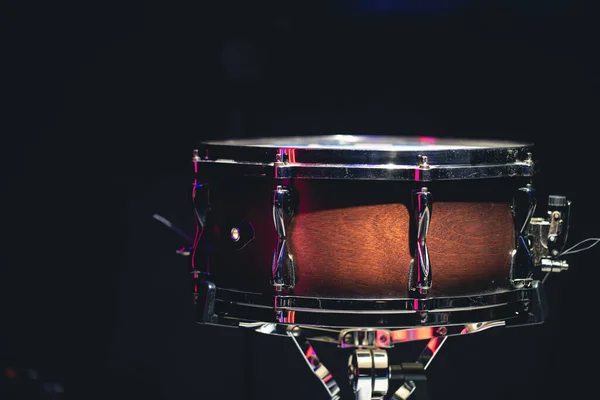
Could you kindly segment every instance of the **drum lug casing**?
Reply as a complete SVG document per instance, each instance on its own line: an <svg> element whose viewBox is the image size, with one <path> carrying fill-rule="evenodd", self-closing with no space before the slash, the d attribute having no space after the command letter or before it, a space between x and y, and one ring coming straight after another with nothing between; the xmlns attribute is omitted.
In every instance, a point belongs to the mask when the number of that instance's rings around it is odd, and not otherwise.
<svg viewBox="0 0 600 400"><path fill-rule="evenodd" d="M273 193L273 219L274 225L277 235L277 241L273 256L271 268L271 285L276 293L290 292L296 284L296 275L293 255L289 252L288 237L288 230L291 219L297 212L297 194L292 188L282 185L278 185Z"/></svg>
<svg viewBox="0 0 600 400"><path fill-rule="evenodd" d="M417 296L426 296L431 288L432 284L432 273L430 260L426 240L431 218L433 201L432 196L426 186L413 192L412 201L412 208L414 216L413 234L414 238L414 256L411 262L409 273L408 286L409 292Z"/></svg>

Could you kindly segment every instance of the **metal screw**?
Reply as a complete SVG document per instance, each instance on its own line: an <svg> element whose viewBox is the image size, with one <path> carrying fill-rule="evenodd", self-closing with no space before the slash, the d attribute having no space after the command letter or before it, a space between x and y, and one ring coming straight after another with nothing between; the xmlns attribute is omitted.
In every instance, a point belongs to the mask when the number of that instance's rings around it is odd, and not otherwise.
<svg viewBox="0 0 600 400"><path fill-rule="evenodd" d="M233 227L230 232L230 238L235 242L239 241L241 236L240 231L237 227Z"/></svg>
<svg viewBox="0 0 600 400"><path fill-rule="evenodd" d="M291 332L294 337L298 337L301 336L302 332L301 328L297 326L293 326L295 327L291 328Z"/></svg>
<svg viewBox="0 0 600 400"><path fill-rule="evenodd" d="M281 154L277 153L275 156L275 164L280 166L284 164L282 158Z"/></svg>
<svg viewBox="0 0 600 400"><path fill-rule="evenodd" d="M352 344L353 342L353 335L351 333L347 333L344 337L343 340L345 344Z"/></svg>

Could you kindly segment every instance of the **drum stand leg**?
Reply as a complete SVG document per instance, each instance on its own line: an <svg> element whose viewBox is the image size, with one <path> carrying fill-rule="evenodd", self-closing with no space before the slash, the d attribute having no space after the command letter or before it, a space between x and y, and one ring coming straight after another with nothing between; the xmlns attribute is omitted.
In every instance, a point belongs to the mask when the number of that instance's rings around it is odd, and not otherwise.
<svg viewBox="0 0 600 400"><path fill-rule="evenodd" d="M429 340L427 345L419 357L416 362L390 366L390 380L401 380L405 382L396 390L390 399L393 400L420 399L424 400L428 399L425 371L437 353L445 342L448 337L436 337ZM418 386L416 382L419 382Z"/></svg>
<svg viewBox="0 0 600 400"><path fill-rule="evenodd" d="M288 331L288 335L292 338L295 344L314 374L321 382L332 400L340 400L341 398L340 389L330 372L320 361L313 347L304 335L299 327L295 327Z"/></svg>
<svg viewBox="0 0 600 400"><path fill-rule="evenodd" d="M393 400L428 400L425 371L448 337L435 337L430 340L416 362L390 365L388 359L387 350L379 348L359 348L354 351L349 360L349 378L354 390L356 400L381 400L385 398ZM320 361L312 346L299 327L295 327L288 332L313 373L317 376L330 396L332 400L337 400L341 399L340 389L330 372ZM393 393L388 393L392 382L403 382Z"/></svg>

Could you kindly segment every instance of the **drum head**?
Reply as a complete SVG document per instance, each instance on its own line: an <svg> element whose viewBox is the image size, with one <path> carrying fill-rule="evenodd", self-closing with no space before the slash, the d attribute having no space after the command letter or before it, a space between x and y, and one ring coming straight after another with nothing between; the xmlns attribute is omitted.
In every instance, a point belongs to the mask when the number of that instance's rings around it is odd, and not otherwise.
<svg viewBox="0 0 600 400"><path fill-rule="evenodd" d="M269 138L241 139L205 142L205 144L216 146L232 146L274 148L310 149L349 150L358 151L362 150L385 151L431 151L510 148L530 146L524 143L501 141L441 138L418 136L382 136L348 135L339 134L337 135Z"/></svg>
<svg viewBox="0 0 600 400"><path fill-rule="evenodd" d="M274 138L242 139L204 142L199 150L195 151L194 162L213 165L204 172L245 176L267 176L279 178L318 179L363 179L423 181L528 176L533 174L533 163L531 157L532 144L502 141L458 139L424 137L339 135ZM215 165L221 165L219 169L215 170Z"/></svg>

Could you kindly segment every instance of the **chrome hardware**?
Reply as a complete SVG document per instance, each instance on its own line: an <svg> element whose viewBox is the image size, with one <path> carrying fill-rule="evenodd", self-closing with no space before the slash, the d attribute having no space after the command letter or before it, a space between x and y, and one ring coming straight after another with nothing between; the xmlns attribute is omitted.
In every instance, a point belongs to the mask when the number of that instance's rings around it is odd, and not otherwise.
<svg viewBox="0 0 600 400"><path fill-rule="evenodd" d="M550 224L548 236L548 246L550 253L550 255L554 257L560 254L565 247L568 235L570 212L570 206L571 202L567 200L565 196L550 195L548 199L548 217Z"/></svg>
<svg viewBox="0 0 600 400"><path fill-rule="evenodd" d="M193 296L194 305L203 300L199 290L209 283L205 280L210 276L210 260L209 231L206 227L209 216L210 208L209 186L205 183L199 183L196 176L193 181L192 194L192 206L194 217L196 224L196 233L192 241L192 245L190 251L190 266L192 278ZM193 150L193 156L194 174L198 173L198 163L200 160L197 150Z"/></svg>
<svg viewBox="0 0 600 400"><path fill-rule="evenodd" d="M307 363L314 375L317 376L332 400L340 400L341 398L340 388L330 372L320 360L313 347L304 335L302 329L296 326L297 327L291 327L287 330L287 334L293 341Z"/></svg>
<svg viewBox="0 0 600 400"><path fill-rule="evenodd" d="M353 352L349 359L349 378L357 400L368 400L383 399L387 393L389 386L389 362L386 350L374 349L358 349Z"/></svg>
<svg viewBox="0 0 600 400"><path fill-rule="evenodd" d="M431 338L416 362L390 366L390 379L405 381L396 391L392 396L390 400L407 400L417 389L416 381L426 382L425 372L433 359L448 338L444 337L442 338Z"/></svg>
<svg viewBox="0 0 600 400"><path fill-rule="evenodd" d="M245 328L251 329L259 333L277 336L287 336L291 327L297 327L301 328L304 336L309 340L325 343L336 344L341 348L392 348L396 345L416 341L478 333L490 329L500 327L512 327L515 325L509 325L504 321L486 321L488 322L471 323L456 325L428 327L406 328L394 330L386 330L390 335L390 346L358 346L342 344L347 335L348 330L342 330L315 326L280 324L276 323L254 322L240 322L235 325Z"/></svg>
<svg viewBox="0 0 600 400"><path fill-rule="evenodd" d="M293 257L289 252L287 244L287 227L291 218L296 214L296 203L293 191L289 188L284 186L278 185L273 196L273 218L275 229L277 233L277 242L273 257L272 267L271 284L276 292L281 292L285 290L291 290L295 285L295 270Z"/></svg>
<svg viewBox="0 0 600 400"><path fill-rule="evenodd" d="M205 153L203 158L199 156L199 151L198 149L194 149L193 152L192 162L196 163L210 159L209 158L209 153L207 148L205 151ZM197 167L196 170L195 172L197 172Z"/></svg>
<svg viewBox="0 0 600 400"><path fill-rule="evenodd" d="M541 261L543 257L547 257L549 255L548 242L550 226L550 222L543 218L536 217L531 219L528 235L529 235L531 251L533 259L535 265L541 265Z"/></svg>
<svg viewBox="0 0 600 400"><path fill-rule="evenodd" d="M216 291L216 286L213 282L205 281L196 286L197 310L197 321L207 323L213 323L217 322L218 318L215 313Z"/></svg>
<svg viewBox="0 0 600 400"><path fill-rule="evenodd" d="M248 139L207 142L203 143L204 148L210 150L214 158L201 160L203 174L220 178L224 176L274 176L278 179L361 179L415 181L427 181L534 176L533 163L527 160L527 154L533 146L525 143L462 141L437 139L433 148L419 148L424 144L417 138L335 135L324 136ZM416 145L407 148L407 144ZM473 160L481 161L474 164Z"/></svg>
<svg viewBox="0 0 600 400"><path fill-rule="evenodd" d="M240 236L241 236L239 228L235 227L232 227L230 231L230 238L233 242L237 242L240 240Z"/></svg>
<svg viewBox="0 0 600 400"><path fill-rule="evenodd" d="M281 154L279 153L278 152L275 156L275 160L274 165L280 167L285 165L285 163Z"/></svg>
<svg viewBox="0 0 600 400"><path fill-rule="evenodd" d="M429 163L428 162L428 157L423 155L419 155L418 158L418 168L423 169L429 169L430 167Z"/></svg>
<svg viewBox="0 0 600 400"><path fill-rule="evenodd" d="M364 329L346 329L341 331L339 335L339 347L346 348L351 347L374 348L382 348L393 347L393 343L391 337L391 331L384 329L370 329L366 328Z"/></svg>
<svg viewBox="0 0 600 400"><path fill-rule="evenodd" d="M533 282L528 288L500 291L483 295L440 298L433 297L423 298L403 298L382 300L358 299L340 299L305 297L289 295L266 295L219 288L216 307L217 314L223 317L222 323L226 325L252 321L275 322L299 325L318 325L341 329L354 328L394 329L410 326L421 329L432 329L437 326L470 324L474 321L515 321L515 323L527 323L522 319L529 316L526 310L537 297L544 287ZM275 319L270 311L274 309L278 312ZM337 333L333 341L340 344ZM427 319L423 322L422 314L427 315ZM433 331L429 335L438 336Z"/></svg>
<svg viewBox="0 0 600 400"><path fill-rule="evenodd" d="M560 272L568 269L568 265L566 261L558 259L565 246L567 240L569 227L570 207L571 203L563 196L558 196L550 195L548 201L548 214L547 218L532 218L529 225L528 234L532 260L535 266L540 268L544 272Z"/></svg>
<svg viewBox="0 0 600 400"><path fill-rule="evenodd" d="M427 295L429 289L431 289L432 281L432 274L430 261L426 241L428 231L431 217L433 200L431 194L426 187L422 187L419 192L413 192L412 207L414 215L414 224L416 232L415 243L414 256L411 262L408 281L409 291L419 295ZM428 162L425 157L424 162Z"/></svg>
<svg viewBox="0 0 600 400"><path fill-rule="evenodd" d="M447 339L447 335L443 337L437 337L431 338L426 346L418 358L417 363L423 365L423 370L426 370L431 363L433 359L439 351L440 349Z"/></svg>
<svg viewBox="0 0 600 400"><path fill-rule="evenodd" d="M390 400L405 400L409 398L413 393L416 389L416 385L414 381L406 381L393 395Z"/></svg>
<svg viewBox="0 0 600 400"><path fill-rule="evenodd" d="M513 200L512 211L515 228L515 248L511 253L511 257L510 280L513 287L518 288L527 287L531 285L534 268L531 253L528 232L531 221L536 209L536 199L534 195L534 190L531 184L527 184L525 187L519 188Z"/></svg>
<svg viewBox="0 0 600 400"><path fill-rule="evenodd" d="M552 260L547 258L543 258L542 260L541 258L541 268L542 272L559 272L563 271L568 270L569 267L567 262L563 260Z"/></svg>
<svg viewBox="0 0 600 400"><path fill-rule="evenodd" d="M255 233L254 228L251 223L243 220L237 220L235 221L229 221L223 226L226 226L226 235L227 245L231 248L235 250L240 250L247 246L255 237Z"/></svg>
<svg viewBox="0 0 600 400"><path fill-rule="evenodd" d="M390 365L386 350L380 349L356 349L349 359L349 378L357 399L383 399L389 389L390 380L403 381L403 383L390 398L398 400L409 398L417 388L415 381L426 381L425 372L435 356L446 341L447 337L437 337L429 340L427 345L415 362L402 363L397 365Z"/></svg>
<svg viewBox="0 0 600 400"><path fill-rule="evenodd" d="M191 252L191 270L200 274L210 275L210 270L209 266L210 262L210 248L208 244L208 237L210 233L206 228L210 210L209 187L207 183L201 184L194 180L192 191L192 200L194 217L196 224L196 234L193 240Z"/></svg>

